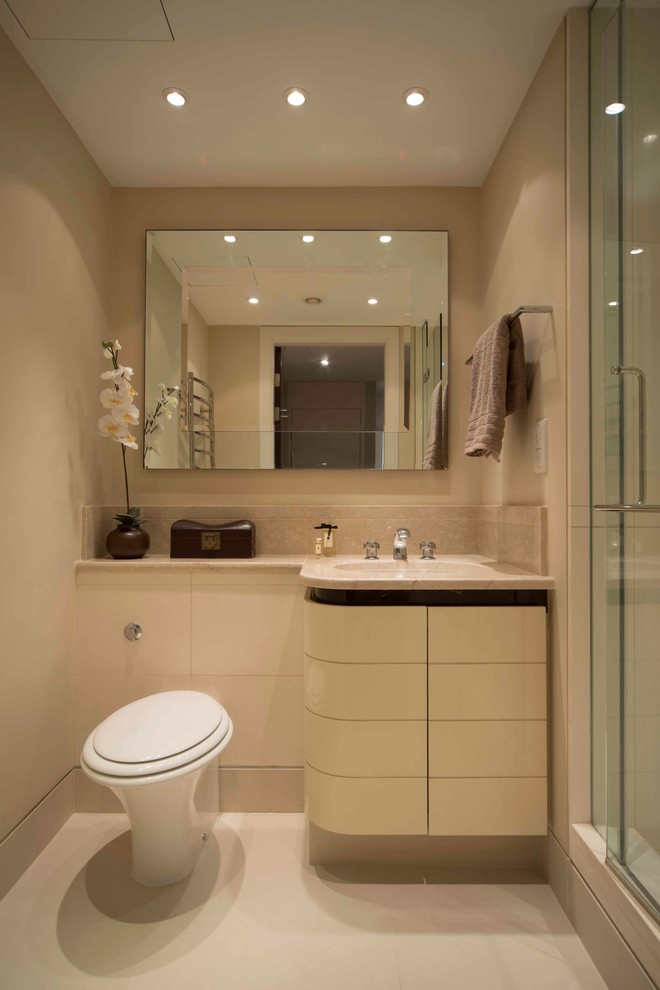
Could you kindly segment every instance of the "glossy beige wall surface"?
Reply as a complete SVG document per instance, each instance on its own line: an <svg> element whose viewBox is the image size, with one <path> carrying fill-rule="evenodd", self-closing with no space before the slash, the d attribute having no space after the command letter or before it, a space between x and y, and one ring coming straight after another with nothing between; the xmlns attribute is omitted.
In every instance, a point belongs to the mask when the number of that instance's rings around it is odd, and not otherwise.
<svg viewBox="0 0 660 990"><path fill-rule="evenodd" d="M0 837L4 836L71 767L74 761L71 713L71 650L74 613L74 563L80 548L80 505L102 499L101 466L102 448L96 437L101 338L106 336L110 187L60 112L5 35L0 30L0 292L3 314L2 347L4 427L0 435L2 546L0 558L0 624L3 640L0 676Z"/></svg>
<svg viewBox="0 0 660 990"><path fill-rule="evenodd" d="M295 472L251 471L197 472L142 471L138 456L130 458L136 503L222 504L242 499L257 503L306 503L332 500L336 503L479 503L481 467L462 456L468 409L464 399L469 381L464 364L481 329L479 298L478 190L473 188L230 188L118 189L114 191L113 282L113 333L122 340L129 363L143 374L144 248L146 229L230 228L317 229L448 229L449 237L450 316L452 392L449 472ZM120 495L120 473L115 470L113 499Z"/></svg>
<svg viewBox="0 0 660 990"><path fill-rule="evenodd" d="M557 579L551 612L551 672L552 692L551 763L552 773L550 819L557 838L566 849L568 837L567 796L567 762L566 527L567 523L566 304L566 82L565 27L563 23L551 44L482 187L480 198L484 327L521 304L552 304L554 314L522 316L529 376L529 407L507 418L501 463L483 462L483 502L507 504L540 504L548 506L549 571ZM547 474L537 475L533 469L534 429L536 421L546 416L549 422L549 465Z"/></svg>

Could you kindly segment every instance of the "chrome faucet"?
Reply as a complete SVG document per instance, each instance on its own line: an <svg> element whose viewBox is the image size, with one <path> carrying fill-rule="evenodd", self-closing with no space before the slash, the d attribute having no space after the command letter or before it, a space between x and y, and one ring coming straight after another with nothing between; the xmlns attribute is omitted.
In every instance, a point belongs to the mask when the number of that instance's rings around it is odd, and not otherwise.
<svg viewBox="0 0 660 990"><path fill-rule="evenodd" d="M410 537L410 531L404 527L396 530L394 538L393 559L396 560L407 561L408 556L407 547L407 541Z"/></svg>

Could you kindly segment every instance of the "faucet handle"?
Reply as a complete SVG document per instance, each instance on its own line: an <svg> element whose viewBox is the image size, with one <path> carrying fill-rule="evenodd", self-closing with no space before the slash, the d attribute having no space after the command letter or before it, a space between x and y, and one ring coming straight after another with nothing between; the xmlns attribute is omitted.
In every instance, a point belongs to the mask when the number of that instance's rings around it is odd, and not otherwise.
<svg viewBox="0 0 660 990"><path fill-rule="evenodd" d="M422 551L421 559L435 559L434 551L436 548L436 542L429 540L420 542L419 546Z"/></svg>
<svg viewBox="0 0 660 990"><path fill-rule="evenodd" d="M364 550L366 550L365 559L378 559L378 555L377 552L380 548L380 543L377 541L367 541L363 543Z"/></svg>

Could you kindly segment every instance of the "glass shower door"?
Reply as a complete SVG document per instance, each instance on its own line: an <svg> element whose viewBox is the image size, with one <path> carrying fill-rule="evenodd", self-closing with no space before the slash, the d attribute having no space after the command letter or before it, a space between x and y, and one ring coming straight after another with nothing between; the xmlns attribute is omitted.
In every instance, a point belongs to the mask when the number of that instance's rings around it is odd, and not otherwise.
<svg viewBox="0 0 660 990"><path fill-rule="evenodd" d="M660 388L660 59L660 0L641 3L599 0L591 10L590 33L591 54L592 424L592 490L595 506L592 516L592 770L594 823L607 838L608 860L653 910L660 913Z"/></svg>

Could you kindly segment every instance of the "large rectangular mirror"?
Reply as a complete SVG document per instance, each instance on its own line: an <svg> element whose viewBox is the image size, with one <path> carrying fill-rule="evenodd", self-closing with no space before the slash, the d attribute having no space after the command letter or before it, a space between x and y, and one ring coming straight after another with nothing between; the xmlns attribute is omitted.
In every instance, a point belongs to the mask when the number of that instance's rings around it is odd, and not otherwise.
<svg viewBox="0 0 660 990"><path fill-rule="evenodd" d="M146 236L145 461L146 468L231 469L447 469L448 460L448 313L447 232L392 231L152 230Z"/></svg>

